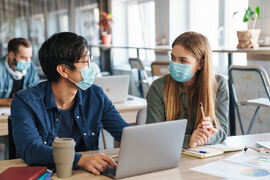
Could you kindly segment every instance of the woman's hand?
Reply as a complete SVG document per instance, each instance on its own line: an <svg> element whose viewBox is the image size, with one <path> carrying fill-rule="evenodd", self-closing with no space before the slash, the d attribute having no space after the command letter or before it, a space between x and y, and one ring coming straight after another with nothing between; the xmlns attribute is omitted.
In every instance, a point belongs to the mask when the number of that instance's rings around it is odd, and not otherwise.
<svg viewBox="0 0 270 180"><path fill-rule="evenodd" d="M210 141L211 134L209 133L207 129L202 128L202 124L199 124L196 130L194 130L190 139L189 143L189 147L191 148L195 148L197 146L202 145Z"/></svg>
<svg viewBox="0 0 270 180"><path fill-rule="evenodd" d="M213 125L210 117L205 117L205 120L204 118L201 124L203 129L207 129L211 135L211 136L217 132L218 130L216 128L215 129Z"/></svg>

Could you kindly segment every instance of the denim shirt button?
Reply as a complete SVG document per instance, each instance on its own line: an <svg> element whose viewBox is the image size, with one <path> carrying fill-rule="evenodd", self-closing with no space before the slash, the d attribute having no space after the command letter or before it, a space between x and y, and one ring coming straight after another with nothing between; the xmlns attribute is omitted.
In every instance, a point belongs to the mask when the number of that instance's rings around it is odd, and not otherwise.
<svg viewBox="0 0 270 180"><path fill-rule="evenodd" d="M60 121L59 120L59 118L56 118L56 122Z"/></svg>
<svg viewBox="0 0 270 180"><path fill-rule="evenodd" d="M79 119L79 116L77 116L77 119Z"/></svg>
<svg viewBox="0 0 270 180"><path fill-rule="evenodd" d="M44 144L47 144L46 140L45 142L44 140Z"/></svg>
<svg viewBox="0 0 270 180"><path fill-rule="evenodd" d="M86 136L88 134L85 133L82 135Z"/></svg>
<svg viewBox="0 0 270 180"><path fill-rule="evenodd" d="M94 134L96 133L92 132L92 136L96 135Z"/></svg>

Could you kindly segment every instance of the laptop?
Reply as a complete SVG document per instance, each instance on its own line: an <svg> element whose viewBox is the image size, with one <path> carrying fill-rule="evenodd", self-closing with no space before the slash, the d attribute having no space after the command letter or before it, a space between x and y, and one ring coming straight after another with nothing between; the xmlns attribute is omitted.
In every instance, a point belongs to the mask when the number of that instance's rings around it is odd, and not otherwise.
<svg viewBox="0 0 270 180"><path fill-rule="evenodd" d="M177 167L180 159L185 133L187 121L186 119L182 119L184 120L169 121L157 123L142 125L127 127L123 129L118 162L116 163L118 164L116 169L112 166L111 166L101 174L117 179L143 174Z"/></svg>
<svg viewBox="0 0 270 180"><path fill-rule="evenodd" d="M110 76L96 77L93 83L101 87L105 93L110 99L112 102L113 103L122 103L126 101L128 96L129 80L129 75L117 75L113 76Z"/></svg>

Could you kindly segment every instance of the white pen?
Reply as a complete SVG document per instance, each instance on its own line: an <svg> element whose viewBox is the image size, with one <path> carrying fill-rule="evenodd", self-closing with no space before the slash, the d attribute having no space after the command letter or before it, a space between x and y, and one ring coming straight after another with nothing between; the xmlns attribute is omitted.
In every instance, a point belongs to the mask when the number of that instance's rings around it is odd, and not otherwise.
<svg viewBox="0 0 270 180"><path fill-rule="evenodd" d="M270 150L265 148L251 147L253 146L246 146L244 149L245 153L246 152L248 148L249 148L261 153L270 154Z"/></svg>

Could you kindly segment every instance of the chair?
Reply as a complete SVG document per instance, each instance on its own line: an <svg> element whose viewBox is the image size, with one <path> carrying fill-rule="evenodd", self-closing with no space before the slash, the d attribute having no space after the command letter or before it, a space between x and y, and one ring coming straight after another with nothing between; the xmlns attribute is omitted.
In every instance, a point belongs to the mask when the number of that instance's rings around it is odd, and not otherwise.
<svg viewBox="0 0 270 180"><path fill-rule="evenodd" d="M13 139L12 128L12 123L9 115L8 120L8 147L9 155L9 159L16 159L16 149L15 144Z"/></svg>
<svg viewBox="0 0 270 180"><path fill-rule="evenodd" d="M135 81L139 92L141 97L144 97L143 84L147 84L148 86L149 87L151 83L149 80L148 76L143 64L140 59L136 58L129 58L129 63L131 67L132 73L132 75L133 79L137 79L133 77L133 71L136 70L138 71L138 81L137 82Z"/></svg>
<svg viewBox="0 0 270 180"><path fill-rule="evenodd" d="M158 77L163 76L169 73L169 71L168 67L170 63L170 61L153 61L151 64L151 68L153 80L158 76Z"/></svg>
<svg viewBox="0 0 270 180"><path fill-rule="evenodd" d="M136 117L136 125L141 125L146 124L146 117L147 109L145 108L143 108L139 110Z"/></svg>
<svg viewBox="0 0 270 180"><path fill-rule="evenodd" d="M258 66L238 66L232 65L229 69L229 78L231 82L232 86L232 91L237 113L242 134L244 135L245 133L243 126L242 121L240 114L239 107L248 105L255 106L256 108L251 120L248 128L247 133L248 134L250 133L259 112L261 107L265 107L270 108L270 93L269 89L270 87L269 78L267 73L262 67ZM251 92L248 98L244 94L251 90ZM238 90L242 87L242 91ZM256 91L259 93L254 93Z"/></svg>
<svg viewBox="0 0 270 180"><path fill-rule="evenodd" d="M104 129L101 130L102 139L104 147L104 149L107 149L107 145L106 140Z"/></svg>

